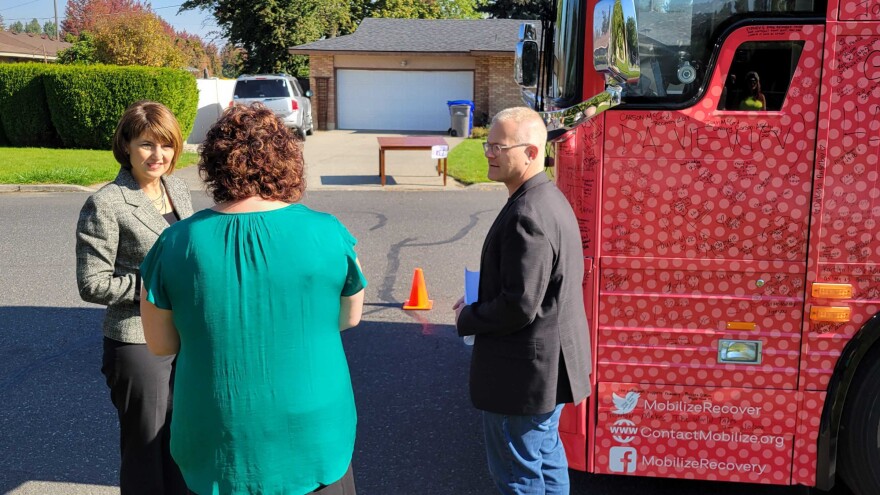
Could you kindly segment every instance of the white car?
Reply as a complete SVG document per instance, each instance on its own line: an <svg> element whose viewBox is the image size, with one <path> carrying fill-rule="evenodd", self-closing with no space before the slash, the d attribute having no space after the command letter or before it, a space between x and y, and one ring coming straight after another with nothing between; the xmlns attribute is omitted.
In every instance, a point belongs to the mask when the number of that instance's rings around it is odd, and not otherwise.
<svg viewBox="0 0 880 495"><path fill-rule="evenodd" d="M243 75L238 78L233 93L233 101L229 104L249 104L255 102L263 103L277 115L287 127L300 130L303 136L313 134L313 123L310 98L311 92L303 92L297 80L293 77L285 74L271 75Z"/></svg>

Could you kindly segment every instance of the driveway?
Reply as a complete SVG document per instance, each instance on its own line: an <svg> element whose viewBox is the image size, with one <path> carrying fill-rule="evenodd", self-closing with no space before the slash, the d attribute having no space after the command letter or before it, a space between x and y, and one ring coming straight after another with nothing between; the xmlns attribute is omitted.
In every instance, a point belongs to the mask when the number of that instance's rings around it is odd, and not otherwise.
<svg viewBox="0 0 880 495"><path fill-rule="evenodd" d="M431 160L429 151L386 151L386 186L380 186L378 157L379 149L377 137L401 137L405 134L367 132L346 130L329 131L317 131L307 138L305 145L306 180L307 190L449 190L464 189L463 185L449 177L444 187L442 177L436 173L436 160ZM177 172L180 177L186 179L192 189L203 189L195 166ZM465 139L442 135L451 149Z"/></svg>

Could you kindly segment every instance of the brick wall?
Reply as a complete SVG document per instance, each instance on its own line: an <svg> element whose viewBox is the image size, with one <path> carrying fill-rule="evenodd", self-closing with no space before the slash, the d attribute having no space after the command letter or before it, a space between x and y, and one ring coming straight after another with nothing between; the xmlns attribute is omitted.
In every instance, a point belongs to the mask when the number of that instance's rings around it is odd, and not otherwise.
<svg viewBox="0 0 880 495"><path fill-rule="evenodd" d="M474 77L474 125L483 125L487 123L483 116L487 119L489 115L489 77L490 57L477 57L475 64Z"/></svg>
<svg viewBox="0 0 880 495"><path fill-rule="evenodd" d="M523 105L520 88L515 82L513 78L513 64L514 60L513 56L502 57L498 56L488 57L489 74L488 75L488 111L490 120L497 113L506 108Z"/></svg>
<svg viewBox="0 0 880 495"><path fill-rule="evenodd" d="M332 130L336 128L336 83L334 75L334 57L331 55L315 55L313 54L309 56L310 70L310 85L313 91L312 104L312 113L317 129L319 110L319 104L317 96L315 92L317 87L316 78L321 77L328 77L327 114L327 129L320 130Z"/></svg>

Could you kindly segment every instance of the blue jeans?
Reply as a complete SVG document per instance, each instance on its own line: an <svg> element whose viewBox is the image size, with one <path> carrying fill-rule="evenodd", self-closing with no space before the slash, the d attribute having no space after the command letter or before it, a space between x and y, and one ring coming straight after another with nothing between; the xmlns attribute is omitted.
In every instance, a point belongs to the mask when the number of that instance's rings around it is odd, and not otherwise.
<svg viewBox="0 0 880 495"><path fill-rule="evenodd" d="M563 405L560 404L550 413L531 416L503 415L483 411L483 419L489 470L499 492L505 495L569 495L569 481L567 460L558 432L559 420Z"/></svg>

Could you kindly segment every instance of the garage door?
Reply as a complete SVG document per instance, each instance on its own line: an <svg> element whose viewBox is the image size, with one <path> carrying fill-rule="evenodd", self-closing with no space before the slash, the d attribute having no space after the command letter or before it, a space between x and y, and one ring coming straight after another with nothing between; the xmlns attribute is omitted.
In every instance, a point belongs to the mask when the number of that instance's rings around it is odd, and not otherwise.
<svg viewBox="0 0 880 495"><path fill-rule="evenodd" d="M341 129L376 130L425 131L445 132L450 126L450 121L447 100L473 100L473 71L448 72L337 70L337 127Z"/></svg>

